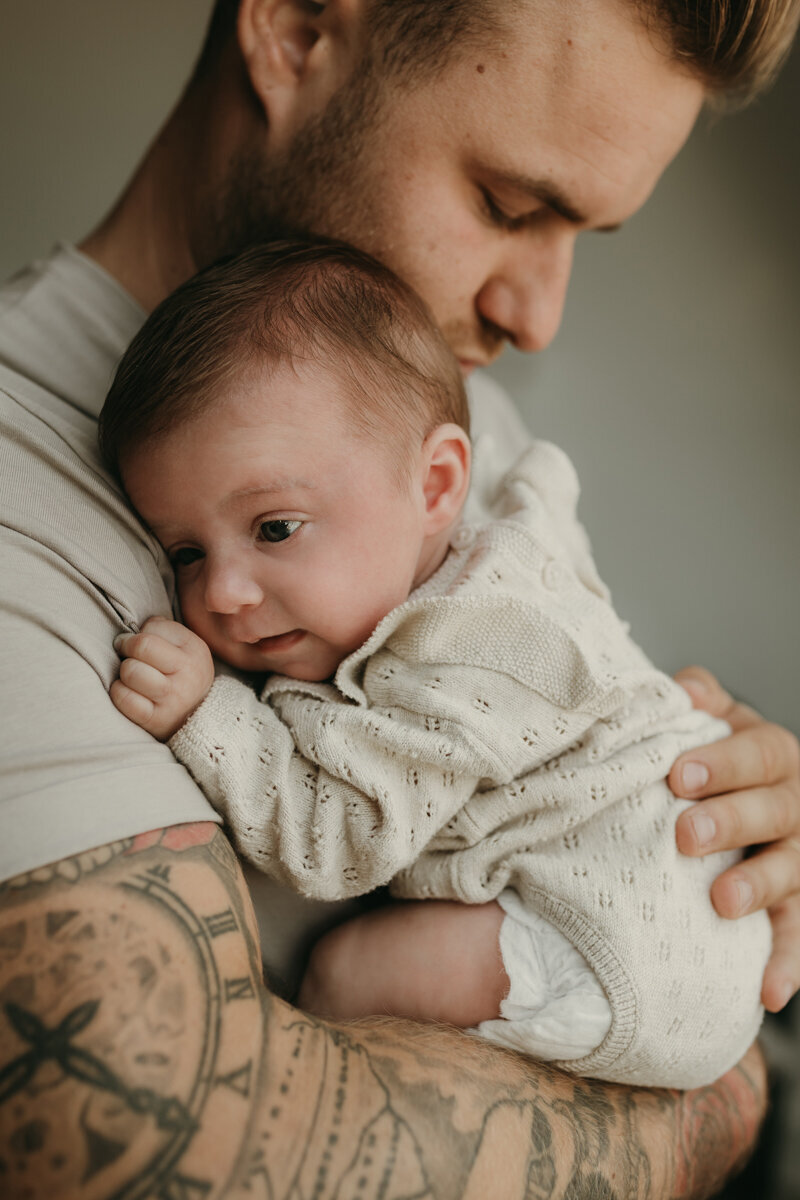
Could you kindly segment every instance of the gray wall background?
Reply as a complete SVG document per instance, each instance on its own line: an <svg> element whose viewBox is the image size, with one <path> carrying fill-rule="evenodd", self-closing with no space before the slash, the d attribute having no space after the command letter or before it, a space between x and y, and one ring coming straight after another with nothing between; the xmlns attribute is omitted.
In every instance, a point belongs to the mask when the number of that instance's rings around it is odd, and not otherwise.
<svg viewBox="0 0 800 1200"><path fill-rule="evenodd" d="M573 455L584 484L583 514L603 573L644 646L668 670L699 660L765 713L800 730L798 618L800 583L797 524L800 508L800 237L797 230L800 187L800 56L797 52L773 91L747 113L715 122L703 122L645 210L616 235L581 239L563 330L552 349L533 360L509 351L495 369L536 433L561 443ZM104 213L175 99L200 41L210 0L30 0L5 7L0 20L0 276L5 276L60 238L77 239Z"/></svg>

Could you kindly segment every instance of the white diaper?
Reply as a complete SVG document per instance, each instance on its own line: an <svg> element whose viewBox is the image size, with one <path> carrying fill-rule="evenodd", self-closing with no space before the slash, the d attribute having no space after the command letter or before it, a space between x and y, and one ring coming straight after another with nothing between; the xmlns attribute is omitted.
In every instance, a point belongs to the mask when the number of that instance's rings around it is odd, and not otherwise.
<svg viewBox="0 0 800 1200"><path fill-rule="evenodd" d="M482 1037L545 1061L576 1059L588 1054L600 1044L610 1028L612 1015L606 994L584 957L554 926L542 917L526 909L516 892L507 889L497 899L506 914L501 926L499 939L503 962L510 981L510 992L501 1005L501 1018L482 1022L476 1030Z"/></svg>

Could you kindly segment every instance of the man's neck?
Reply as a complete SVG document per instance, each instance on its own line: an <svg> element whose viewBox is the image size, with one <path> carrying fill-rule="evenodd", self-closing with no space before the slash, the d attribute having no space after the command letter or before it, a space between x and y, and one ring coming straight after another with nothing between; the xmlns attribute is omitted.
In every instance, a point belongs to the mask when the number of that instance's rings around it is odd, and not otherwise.
<svg viewBox="0 0 800 1200"><path fill-rule="evenodd" d="M195 127L192 98L185 95L152 145L118 202L101 224L80 243L79 248L115 278L146 311L151 311L160 301L198 269L192 251L192 225L198 218L199 199L192 182L203 177L198 155L201 150L192 134Z"/></svg>

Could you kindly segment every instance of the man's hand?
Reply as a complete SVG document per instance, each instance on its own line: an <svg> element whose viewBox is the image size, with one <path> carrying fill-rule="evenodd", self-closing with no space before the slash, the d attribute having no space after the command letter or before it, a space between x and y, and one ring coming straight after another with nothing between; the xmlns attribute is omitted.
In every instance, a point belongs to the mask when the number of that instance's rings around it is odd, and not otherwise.
<svg viewBox="0 0 800 1200"><path fill-rule="evenodd" d="M179 728L206 696L214 680L214 669L211 654L205 642L182 624L160 617L153 617L147 620L138 634L122 634L114 641L115 648L122 658L119 678L111 684L110 695L115 705L125 716L160 740L167 741Z"/></svg>
<svg viewBox="0 0 800 1200"><path fill-rule="evenodd" d="M719 876L712 887L712 901L720 916L733 919L761 908L768 909L773 925L773 952L764 975L762 1000L768 1011L780 1011L800 986L800 745L790 732L766 721L744 704L738 703L702 668L692 667L678 673L676 680L687 690L695 706L728 721L734 732L730 738L684 753L674 765L667 781L677 796L706 802L681 814L676 824L677 847L685 854L699 857L714 851L761 846L757 852Z"/></svg>

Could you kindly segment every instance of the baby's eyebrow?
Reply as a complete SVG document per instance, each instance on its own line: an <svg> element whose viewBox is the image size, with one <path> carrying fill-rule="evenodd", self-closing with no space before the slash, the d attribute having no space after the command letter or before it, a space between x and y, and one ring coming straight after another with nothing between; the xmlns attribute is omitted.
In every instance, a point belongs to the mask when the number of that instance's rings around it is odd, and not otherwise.
<svg viewBox="0 0 800 1200"><path fill-rule="evenodd" d="M225 504L245 498L261 495L268 495L288 491L302 489L313 490L316 485L309 481L299 478L291 478L287 477L236 490L226 497Z"/></svg>

